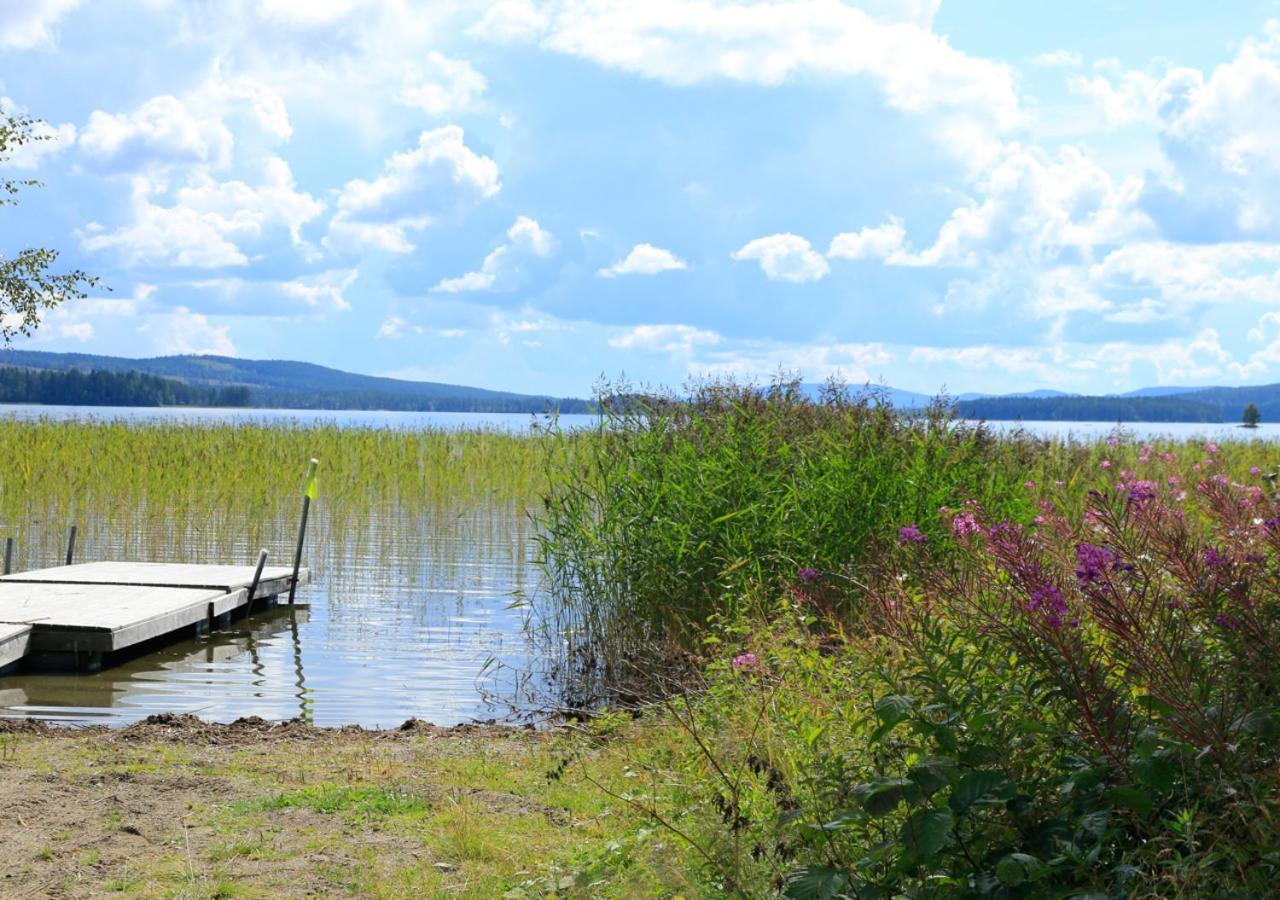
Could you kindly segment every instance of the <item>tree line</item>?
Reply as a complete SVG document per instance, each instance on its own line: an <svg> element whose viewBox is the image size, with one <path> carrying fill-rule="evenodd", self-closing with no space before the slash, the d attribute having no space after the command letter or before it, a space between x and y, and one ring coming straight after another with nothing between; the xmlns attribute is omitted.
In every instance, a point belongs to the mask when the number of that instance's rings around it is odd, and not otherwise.
<svg viewBox="0 0 1280 900"><path fill-rule="evenodd" d="M250 388L243 386L200 386L135 371L117 372L97 370L85 372L79 370L59 371L0 367L0 402L98 406L193 406L246 407L251 405Z"/></svg>

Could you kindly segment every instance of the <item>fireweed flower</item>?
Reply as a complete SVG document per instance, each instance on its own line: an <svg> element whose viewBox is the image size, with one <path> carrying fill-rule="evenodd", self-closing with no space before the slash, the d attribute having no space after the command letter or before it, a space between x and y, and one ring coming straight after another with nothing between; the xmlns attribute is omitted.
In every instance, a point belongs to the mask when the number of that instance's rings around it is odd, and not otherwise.
<svg viewBox="0 0 1280 900"><path fill-rule="evenodd" d="M1106 547L1091 544L1083 543L1076 546L1077 564L1075 570L1076 579L1083 585L1100 580L1109 569L1114 570L1116 566L1116 558L1114 553Z"/></svg>
<svg viewBox="0 0 1280 900"><path fill-rule="evenodd" d="M981 531L981 527L975 514L970 511L961 511L953 518L952 527L953 534L957 537L964 537L968 535L976 534Z"/></svg>
<svg viewBox="0 0 1280 900"><path fill-rule="evenodd" d="M755 673L761 671L762 667L754 653L746 652L733 658L732 665L734 671L743 674Z"/></svg>
<svg viewBox="0 0 1280 900"><path fill-rule="evenodd" d="M1206 452L1212 455L1219 453L1219 446L1213 443L1207 443L1204 448Z"/></svg>
<svg viewBox="0 0 1280 900"><path fill-rule="evenodd" d="M817 570L811 567L805 567L798 570L797 575L798 580L807 584L812 584L821 580L822 574Z"/></svg>
<svg viewBox="0 0 1280 900"><path fill-rule="evenodd" d="M917 525L913 524L900 527L898 533L900 545L904 545L919 543L925 543L927 539L925 534L921 531Z"/></svg>
<svg viewBox="0 0 1280 900"><path fill-rule="evenodd" d="M1106 443L1111 446L1116 446L1120 443L1119 438L1113 435L1106 438Z"/></svg>
<svg viewBox="0 0 1280 900"><path fill-rule="evenodd" d="M1133 481L1127 485L1128 497L1128 502L1134 505L1141 506L1156 497L1156 488L1153 482L1146 480Z"/></svg>
<svg viewBox="0 0 1280 900"><path fill-rule="evenodd" d="M1261 474L1261 468L1255 465L1249 468L1249 473L1253 475L1257 475Z"/></svg>
<svg viewBox="0 0 1280 900"><path fill-rule="evenodd" d="M1211 546L1206 548L1202 555L1205 565L1211 567L1221 567L1230 565L1231 559L1216 548Z"/></svg>
<svg viewBox="0 0 1280 900"><path fill-rule="evenodd" d="M1099 464L1101 468L1106 469L1110 469L1112 464L1109 460L1103 459Z"/></svg>

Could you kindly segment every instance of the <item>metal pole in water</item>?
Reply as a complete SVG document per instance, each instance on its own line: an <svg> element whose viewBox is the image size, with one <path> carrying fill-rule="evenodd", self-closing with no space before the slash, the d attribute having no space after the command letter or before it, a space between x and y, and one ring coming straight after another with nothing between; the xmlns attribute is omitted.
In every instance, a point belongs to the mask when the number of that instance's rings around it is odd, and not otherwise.
<svg viewBox="0 0 1280 900"><path fill-rule="evenodd" d="M268 553L267 549L262 549L259 554L255 571L251 585L249 589L246 603L246 607L251 611L252 605Z"/></svg>
<svg viewBox="0 0 1280 900"><path fill-rule="evenodd" d="M309 463L300 524L296 548L292 579L289 594L289 605L294 604L302 555L310 505L317 492L317 480L318 459L312 458Z"/></svg>
<svg viewBox="0 0 1280 900"><path fill-rule="evenodd" d="M3 575L9 575L12 571L12 559L14 544L14 537L6 537L5 547L3 569Z"/></svg>
<svg viewBox="0 0 1280 900"><path fill-rule="evenodd" d="M73 524L70 528L65 563L67 566L72 565L77 533L77 526Z"/></svg>

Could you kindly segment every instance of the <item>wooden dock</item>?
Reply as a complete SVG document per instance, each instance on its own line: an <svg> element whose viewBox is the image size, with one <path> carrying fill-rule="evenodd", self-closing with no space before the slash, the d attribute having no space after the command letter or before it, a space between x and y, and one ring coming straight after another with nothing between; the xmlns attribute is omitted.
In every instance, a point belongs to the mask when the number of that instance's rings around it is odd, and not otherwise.
<svg viewBox="0 0 1280 900"><path fill-rule="evenodd" d="M93 562L0 576L0 671L17 664L93 670L101 667L105 657L158 639L204 633L227 624L233 615L250 612L249 591L255 575L255 566L207 565L119 562ZM259 609L274 606L279 595L288 592L293 580L292 568L265 567L255 590L252 606ZM298 575L298 584L310 583L309 569L301 568Z"/></svg>

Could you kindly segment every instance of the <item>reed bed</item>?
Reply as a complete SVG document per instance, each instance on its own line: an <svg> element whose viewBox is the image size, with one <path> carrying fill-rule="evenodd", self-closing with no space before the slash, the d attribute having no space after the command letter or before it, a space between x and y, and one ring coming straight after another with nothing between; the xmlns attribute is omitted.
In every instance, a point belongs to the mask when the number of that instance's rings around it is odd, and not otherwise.
<svg viewBox="0 0 1280 900"><path fill-rule="evenodd" d="M0 535L17 538L16 566L24 568L55 564L64 552L68 526L78 524L77 557L202 561L253 560L259 547L267 547L274 562L289 561L308 458L320 459L320 496L313 515L307 556L314 564L340 566L344 560L367 563L399 556L399 547L427 544L444 532L456 540L458 529L509 532L555 475L547 466L546 434L523 435L488 429L459 430L344 429L334 425L135 423L112 421L0 420Z"/></svg>

